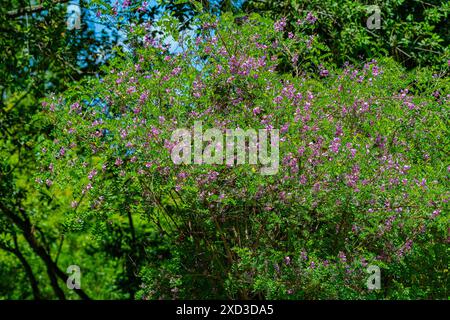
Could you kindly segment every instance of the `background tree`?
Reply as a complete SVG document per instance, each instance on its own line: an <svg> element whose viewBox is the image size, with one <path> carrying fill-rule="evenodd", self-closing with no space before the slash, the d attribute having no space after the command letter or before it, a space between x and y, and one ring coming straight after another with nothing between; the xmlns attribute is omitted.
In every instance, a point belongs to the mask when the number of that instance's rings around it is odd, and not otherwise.
<svg viewBox="0 0 450 320"><path fill-rule="evenodd" d="M35 114L41 110L40 100L48 94L62 92L72 83L84 78L97 76L101 67L115 54L113 47L123 51L131 40L126 37L127 26L133 23L152 23L163 10L171 10L180 21L192 15L192 8L188 5L180 5L170 1L150 5L144 1L131 1L114 14L110 10L114 8L110 1L92 1L44 0L40 1L26 0L5 0L0 8L0 72L2 76L0 80L0 156L2 163L0 170L1 183L0 192L1 205L0 210L0 256L4 289L0 289L0 298L67 298L68 292L64 289L65 267L72 262L65 260L71 249L98 255L98 261L93 259L92 268L96 269L106 259L110 259L111 264L102 266L112 272L104 276L119 287L111 296L132 297L138 286L133 266L140 256L138 248L142 248L131 231L118 222L110 227L122 230L118 233L111 231L111 244L118 242L124 244L119 246L81 244L83 235L67 235L63 217L67 209L59 204L66 194L53 195L48 193L35 191L36 158L33 149L40 136L49 132L52 128L35 121ZM80 8L80 24L72 28L68 27L69 8L74 6ZM8 279L15 274L18 279L15 288ZM77 291L82 299L88 297L83 291ZM26 273L18 273L14 270L24 270ZM182 23L182 27L187 27L189 23Z"/></svg>
<svg viewBox="0 0 450 320"><path fill-rule="evenodd" d="M448 24L450 12L450 5L449 1L433 0L428 1L408 0L389 0L385 1L357 0L261 0L248 0L243 3L243 11L248 12L257 12L275 19L287 18L288 23L286 33L294 28L288 24L295 24L300 19L304 19L307 13L312 13L310 19L317 18L314 29L311 34L321 48L322 61L328 61L340 65L348 61L353 62L378 56L388 55L393 57L407 67L426 66L441 68L446 65L450 55L450 29ZM381 14L381 24L380 29L369 29L366 24L368 19L375 11L367 9L372 6L378 6Z"/></svg>

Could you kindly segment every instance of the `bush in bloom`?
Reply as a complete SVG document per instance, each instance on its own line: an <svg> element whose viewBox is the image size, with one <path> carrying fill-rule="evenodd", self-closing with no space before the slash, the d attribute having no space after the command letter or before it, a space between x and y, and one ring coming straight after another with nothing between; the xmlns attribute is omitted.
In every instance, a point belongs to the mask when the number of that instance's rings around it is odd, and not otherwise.
<svg viewBox="0 0 450 320"><path fill-rule="evenodd" d="M432 76L426 69L407 74L391 60L362 62L360 66L349 65L337 70L328 70L323 66L313 75L303 72L301 62L295 60L295 51L301 43L307 51L309 41L300 34L284 34L284 20L273 22L255 15L245 17L237 24L231 15L225 15L217 22L215 17L203 16L196 23L195 36L186 37L161 26L178 43L177 50L170 50L164 38L151 38L145 26L135 26L133 32L139 44L130 52L120 54L104 70L99 79L88 79L76 84L62 96L49 97L43 104L43 120L52 126L51 134L42 140L37 152L42 172L36 180L38 187L57 195L62 191L72 195L67 207L67 229L74 231L91 230L100 240L107 235L107 226L115 219L140 219L140 227L152 225L169 250L164 257L155 258L150 254L137 266L142 282L140 294L142 298L372 298L445 297L446 249L448 245L449 155L449 81L443 74ZM174 145L170 135L179 128L192 128L200 120L204 129L280 129L280 165L276 175L260 175L260 164L174 164L170 155ZM368 265L381 267L381 290L367 290Z"/></svg>

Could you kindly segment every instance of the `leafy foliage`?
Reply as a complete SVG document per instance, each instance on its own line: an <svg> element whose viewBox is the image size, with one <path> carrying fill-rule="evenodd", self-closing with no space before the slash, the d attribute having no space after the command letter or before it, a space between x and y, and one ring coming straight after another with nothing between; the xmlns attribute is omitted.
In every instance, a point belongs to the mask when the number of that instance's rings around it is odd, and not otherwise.
<svg viewBox="0 0 450 320"><path fill-rule="evenodd" d="M374 57L388 55L409 68L417 66L425 66L442 68L450 57L450 37L448 25L450 6L448 2L439 0L427 1L405 0L371 1L335 0L267 1L249 0L244 2L243 8L247 12L256 12L263 13L274 19L287 18L287 32L293 29L298 20L302 21L308 14L312 17L318 18L313 27L308 33L312 38L311 42L315 43L319 50L318 54L324 62L331 62L341 65L347 61L356 62L360 60ZM372 6L377 6L380 10L380 29L370 29L365 24L374 12Z"/></svg>
<svg viewBox="0 0 450 320"><path fill-rule="evenodd" d="M302 29L295 29L292 37L284 35L288 24L281 20L273 22L256 14L242 17L224 14L219 18L205 14L195 18L196 37L186 37L173 29L174 18L164 17L158 25L165 36L157 38L148 35L129 52L123 52L106 66L100 79L89 78L75 84L61 96L54 95L43 103L42 125L52 125L54 130L35 147L41 170L36 179L38 189L53 196L66 193L60 204L65 210L67 232L89 232L103 244L103 251L127 252L141 287L136 296L143 298L292 298L301 299L442 298L446 297L448 225L449 134L448 130L449 94L448 65L436 75L424 68L409 73L391 59L348 64L336 69L321 64L316 74L307 73L292 55L304 39ZM170 156L174 146L170 134L179 127L191 128L196 121L202 121L203 128L281 128L280 167L276 176L260 175L260 166L248 164L234 166L207 164L175 165ZM382 268L382 291L366 290L366 269L369 264ZM172 53L168 50L167 39L174 39L182 50ZM136 26L133 31L139 35L149 32L144 26ZM306 59L313 60L316 53L305 48Z"/></svg>

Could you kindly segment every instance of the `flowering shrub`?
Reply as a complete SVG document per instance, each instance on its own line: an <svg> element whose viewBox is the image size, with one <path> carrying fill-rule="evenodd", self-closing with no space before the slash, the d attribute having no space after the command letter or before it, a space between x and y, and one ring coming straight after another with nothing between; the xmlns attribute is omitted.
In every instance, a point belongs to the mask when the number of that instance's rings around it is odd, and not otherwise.
<svg viewBox="0 0 450 320"><path fill-rule="evenodd" d="M142 281L140 296L144 298L368 298L445 297L447 268L449 177L448 149L449 81L441 74L433 77L425 70L407 74L391 60L367 62L337 70L321 69L317 75L306 75L291 50L304 40L300 32L285 39L282 20L275 22L253 15L243 18L237 25L231 15L224 15L219 22L209 15L198 19L195 37L186 37L163 27L168 23L163 19L160 27L178 42L178 49L170 52L164 38L150 38L145 27L136 26L133 31L140 43L131 52L118 54L98 79L88 79L76 84L62 96L53 96L44 102L42 120L53 127L51 135L42 141L37 152L42 172L36 178L37 186L56 195L62 192L71 194L66 225L69 231L91 230L100 241L105 237L108 224L132 216L144 225L151 223L169 249L166 256L155 258L151 255L138 267ZM205 128L280 129L280 165L276 175L260 175L260 164L173 164L171 133L180 128L190 128L199 120ZM381 267L382 290L367 290L368 264ZM290 62L296 72L285 74L279 64Z"/></svg>

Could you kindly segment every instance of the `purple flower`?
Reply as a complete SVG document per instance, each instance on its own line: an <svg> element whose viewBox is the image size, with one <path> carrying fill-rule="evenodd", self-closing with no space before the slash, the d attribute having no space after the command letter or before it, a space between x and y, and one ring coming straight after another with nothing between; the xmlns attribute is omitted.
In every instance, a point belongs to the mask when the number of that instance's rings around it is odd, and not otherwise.
<svg viewBox="0 0 450 320"><path fill-rule="evenodd" d="M303 250L300 254L301 254L301 258L304 260L307 260L308 258L306 251Z"/></svg>
<svg viewBox="0 0 450 320"><path fill-rule="evenodd" d="M413 242L412 240L408 240L405 244L404 246L404 250L405 252L411 250Z"/></svg>
<svg viewBox="0 0 450 320"><path fill-rule="evenodd" d="M92 180L95 175L97 175L97 171L98 170L94 169L88 174L88 179L91 180Z"/></svg>
<svg viewBox="0 0 450 320"><path fill-rule="evenodd" d="M426 180L427 179L423 178L420 184L420 186L425 187L426 185Z"/></svg>
<svg viewBox="0 0 450 320"><path fill-rule="evenodd" d="M281 102L283 98L282 96L278 96L274 98L273 101L273 102L277 104Z"/></svg>
<svg viewBox="0 0 450 320"><path fill-rule="evenodd" d="M255 107L252 112L253 112L253 116L254 114L255 116L261 113L261 108L259 107Z"/></svg>
<svg viewBox="0 0 450 320"><path fill-rule="evenodd" d="M148 94L149 93L145 92L141 94L139 99L140 103L144 103L147 99L148 98ZM136 111L135 113L137 113Z"/></svg>
<svg viewBox="0 0 450 320"><path fill-rule="evenodd" d="M325 69L322 69L320 72L320 76L323 77L327 77L329 75L329 71Z"/></svg>
<svg viewBox="0 0 450 320"><path fill-rule="evenodd" d="M136 87L134 86L129 86L131 87L127 88L127 91L126 89L127 94L131 94L135 92L136 92Z"/></svg>
<svg viewBox="0 0 450 320"><path fill-rule="evenodd" d="M305 151L305 147L304 146L300 146L302 147L298 147L300 148L297 150L299 154L299 156L303 156L303 155Z"/></svg>
<svg viewBox="0 0 450 320"><path fill-rule="evenodd" d="M310 35L310 36L307 42L307 48L310 49L312 48L312 46L314 39L314 35Z"/></svg>
<svg viewBox="0 0 450 320"><path fill-rule="evenodd" d="M313 185L313 191L315 192L319 192L320 190L320 184L321 183L317 182Z"/></svg>
<svg viewBox="0 0 450 320"><path fill-rule="evenodd" d="M275 31L280 32L281 32L285 29L286 25L286 19L284 16L282 19L277 21L274 23L274 27Z"/></svg>
<svg viewBox="0 0 450 320"><path fill-rule="evenodd" d="M308 23L313 24L317 21L317 17L316 17L310 12L309 11L306 17L306 21L308 21Z"/></svg>
<svg viewBox="0 0 450 320"><path fill-rule="evenodd" d="M182 69L180 68L182 67L177 67L173 69L171 73L173 76L176 76L180 74Z"/></svg>
<svg viewBox="0 0 450 320"><path fill-rule="evenodd" d="M362 259L361 257L361 263L363 267L366 267L368 264L367 260L363 257Z"/></svg>
<svg viewBox="0 0 450 320"><path fill-rule="evenodd" d="M379 71L379 70L377 66L373 66L372 69L372 75L376 77L377 75L378 77Z"/></svg>
<svg viewBox="0 0 450 320"><path fill-rule="evenodd" d="M333 153L337 153L339 152L339 148L341 144L341 142L340 138L334 138L332 144L331 142L330 148Z"/></svg>
<svg viewBox="0 0 450 320"><path fill-rule="evenodd" d="M299 182L301 185L305 185L307 182L307 178L303 173L300 177Z"/></svg>
<svg viewBox="0 0 450 320"><path fill-rule="evenodd" d="M431 219L435 219L441 212L441 210L434 210L431 216Z"/></svg>
<svg viewBox="0 0 450 320"><path fill-rule="evenodd" d="M344 135L343 134L343 129L341 125L336 125L336 129L335 134L336 137ZM350 145L351 147L351 144Z"/></svg>
<svg viewBox="0 0 450 320"><path fill-rule="evenodd" d="M291 263L291 258L288 256L287 255L284 259L285 264L288 265Z"/></svg>

